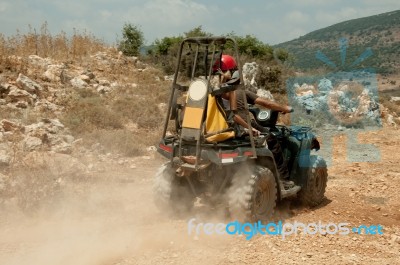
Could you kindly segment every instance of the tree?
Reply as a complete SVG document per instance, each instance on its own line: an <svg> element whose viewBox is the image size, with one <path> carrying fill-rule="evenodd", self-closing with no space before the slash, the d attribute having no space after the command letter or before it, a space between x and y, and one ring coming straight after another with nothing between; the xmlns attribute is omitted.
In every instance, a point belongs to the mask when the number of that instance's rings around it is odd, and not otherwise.
<svg viewBox="0 0 400 265"><path fill-rule="evenodd" d="M120 51L122 51L124 55L131 56L135 56L139 54L139 50L142 45L143 45L144 41L144 37L143 33L138 26L134 25L130 23L125 23L123 28L122 31L122 40L119 42L118 47Z"/></svg>
<svg viewBox="0 0 400 265"><path fill-rule="evenodd" d="M153 53L157 54L158 55L176 55L173 53L177 53L179 45L184 38L195 37L202 37L211 36L213 35L202 30L202 26L199 26L192 29L187 32L184 32L184 36L180 35L179 36L165 37L160 40L158 38L154 43L154 49Z"/></svg>
<svg viewBox="0 0 400 265"><path fill-rule="evenodd" d="M203 30L201 25L194 28L189 31L184 33L186 38L191 37L208 37L212 36L212 34L204 31Z"/></svg>
<svg viewBox="0 0 400 265"><path fill-rule="evenodd" d="M165 37L160 40L158 39L154 42L154 46L155 54L162 55L168 55L171 47L178 47L179 43L183 40L183 37L179 36L178 37L172 36L174 37Z"/></svg>
<svg viewBox="0 0 400 265"><path fill-rule="evenodd" d="M276 59L283 63L284 63L290 59L290 55L289 55L288 51L282 48L276 48L274 52L275 58Z"/></svg>
<svg viewBox="0 0 400 265"><path fill-rule="evenodd" d="M237 43L238 49L240 54L245 54L255 58L271 60L273 57L273 48L269 45L264 43L252 35L246 35L245 37L239 36L238 36L233 32L227 35L228 36L235 39Z"/></svg>

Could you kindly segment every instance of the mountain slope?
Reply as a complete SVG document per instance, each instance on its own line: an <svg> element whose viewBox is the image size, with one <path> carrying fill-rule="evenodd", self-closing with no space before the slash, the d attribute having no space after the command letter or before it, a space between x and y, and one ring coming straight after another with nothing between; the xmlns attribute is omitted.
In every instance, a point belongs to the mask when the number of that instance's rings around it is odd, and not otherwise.
<svg viewBox="0 0 400 265"><path fill-rule="evenodd" d="M400 72L400 10L362 18L345 21L325 28L314 31L294 40L276 45L278 47L287 49L294 57L294 66L302 70L314 69L322 67L327 64L316 58L317 53L323 53L334 64L339 68L343 70L350 70L356 68L374 67L380 73ZM339 47L339 40L343 38L347 39L348 46L346 52L346 57L342 66L341 50ZM369 47L373 54L357 65L352 65L360 55L364 53ZM367 51L365 55L369 55Z"/></svg>

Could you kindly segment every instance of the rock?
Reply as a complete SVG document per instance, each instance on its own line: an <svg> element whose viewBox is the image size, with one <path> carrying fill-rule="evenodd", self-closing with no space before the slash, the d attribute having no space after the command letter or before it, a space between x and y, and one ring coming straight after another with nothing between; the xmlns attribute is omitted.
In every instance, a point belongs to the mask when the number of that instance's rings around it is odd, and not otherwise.
<svg viewBox="0 0 400 265"><path fill-rule="evenodd" d="M42 144L42 140L36 137L30 136L26 136L23 141L23 147L25 151L32 151L40 149L40 148Z"/></svg>
<svg viewBox="0 0 400 265"><path fill-rule="evenodd" d="M24 109L28 107L28 103L24 101L19 101L14 105L18 108L24 108Z"/></svg>
<svg viewBox="0 0 400 265"><path fill-rule="evenodd" d="M114 83L111 83L110 87L114 89L119 87L121 85L117 82L112 82Z"/></svg>
<svg viewBox="0 0 400 265"><path fill-rule="evenodd" d="M51 147L51 150L57 153L66 154L71 154L72 152L72 145L68 143L64 142L62 142L58 144Z"/></svg>
<svg viewBox="0 0 400 265"><path fill-rule="evenodd" d="M96 90L98 93L103 94L111 92L112 90L111 88L107 86L99 85Z"/></svg>
<svg viewBox="0 0 400 265"><path fill-rule="evenodd" d="M11 85L7 83L2 83L4 84L0 84L0 95L7 94L9 93Z"/></svg>
<svg viewBox="0 0 400 265"><path fill-rule="evenodd" d="M22 101L24 101L28 103L28 104L32 104L36 101L37 97L35 94L30 94L30 93L15 86L11 86L10 88L10 92L7 94L6 99L7 102L16 103Z"/></svg>
<svg viewBox="0 0 400 265"><path fill-rule="evenodd" d="M167 111L167 104L165 103L161 103L157 105L158 108L161 113L166 113Z"/></svg>
<svg viewBox="0 0 400 265"><path fill-rule="evenodd" d="M273 100L273 96L270 91L263 89L257 89L257 95L262 98L270 100Z"/></svg>
<svg viewBox="0 0 400 265"><path fill-rule="evenodd" d="M388 124L393 125L391 126L395 126L396 125L396 121L395 123L393 115L389 114L387 116L387 120Z"/></svg>
<svg viewBox="0 0 400 265"><path fill-rule="evenodd" d="M396 102L400 101L400 97L396 97L392 96L390 100L392 102Z"/></svg>
<svg viewBox="0 0 400 265"><path fill-rule="evenodd" d="M256 62L252 62L250 63L245 63L242 68L243 74L243 79L245 86L255 89L258 89L258 86L256 82L256 75L257 77L259 67L257 63Z"/></svg>
<svg viewBox="0 0 400 265"><path fill-rule="evenodd" d="M34 65L34 66L38 66L42 68L46 68L48 65L52 63L52 61L48 58L42 58L36 55L30 55L28 58L28 63Z"/></svg>
<svg viewBox="0 0 400 265"><path fill-rule="evenodd" d="M42 86L40 86L40 85L29 78L20 73L16 81L17 85L18 85L24 90L32 94L36 94L43 90Z"/></svg>
<svg viewBox="0 0 400 265"><path fill-rule="evenodd" d="M44 123L51 124L51 125L61 129L63 129L66 127L58 120L60 119L51 119L43 118L42 120Z"/></svg>
<svg viewBox="0 0 400 265"><path fill-rule="evenodd" d="M164 75L164 80L167 81L173 81L174 77L174 75L169 75L171 76L166 75L165 77Z"/></svg>
<svg viewBox="0 0 400 265"><path fill-rule="evenodd" d="M18 130L20 130L22 127L19 123L4 119L0 122L2 129L6 132Z"/></svg>
<svg viewBox="0 0 400 265"><path fill-rule="evenodd" d="M138 57L132 56L128 57L127 56L128 61L129 61L134 64L138 63Z"/></svg>
<svg viewBox="0 0 400 265"><path fill-rule="evenodd" d="M94 73L90 70L85 70L87 71L83 72L81 76L86 76L85 79L86 77L90 80L95 78L95 77Z"/></svg>
<svg viewBox="0 0 400 265"><path fill-rule="evenodd" d="M88 75L83 74L79 76L79 79L83 80L84 82L89 83L91 79Z"/></svg>
<svg viewBox="0 0 400 265"><path fill-rule="evenodd" d="M46 70L43 75L43 78L48 81L57 82L61 81L61 76L65 67L64 65L48 65Z"/></svg>
<svg viewBox="0 0 400 265"><path fill-rule="evenodd" d="M145 149L148 151L157 151L157 148L154 146L150 146Z"/></svg>
<svg viewBox="0 0 400 265"><path fill-rule="evenodd" d="M45 99L41 99L36 102L34 106L35 111L43 112L46 111L50 111L54 113L61 112L64 108L53 103Z"/></svg>
<svg viewBox="0 0 400 265"><path fill-rule="evenodd" d="M110 86L111 85L110 81L109 81L105 79L99 79L101 80L97 80L99 81L99 85L106 86Z"/></svg>
<svg viewBox="0 0 400 265"><path fill-rule="evenodd" d="M332 83L329 79L325 78L324 78L319 81L318 88L321 94L323 94L327 93L332 90L333 86L332 87Z"/></svg>
<svg viewBox="0 0 400 265"><path fill-rule="evenodd" d="M11 157L10 155L8 145L6 150L5 148L4 150L3 146L5 145L2 145L2 148L0 150L0 168L3 167L7 166L9 165L11 161Z"/></svg>
<svg viewBox="0 0 400 265"><path fill-rule="evenodd" d="M314 95L313 91L309 90L305 91L301 91L296 94L298 97L305 97L309 98L308 97L312 98Z"/></svg>
<svg viewBox="0 0 400 265"><path fill-rule="evenodd" d="M87 87L88 84L84 81L78 77L75 77L70 80L71 85L75 88L82 89L86 87Z"/></svg>
<svg viewBox="0 0 400 265"><path fill-rule="evenodd" d="M75 140L75 138L71 135L63 135L62 138L65 142L69 144L73 144L73 143Z"/></svg>
<svg viewBox="0 0 400 265"><path fill-rule="evenodd" d="M42 122L37 122L39 123L29 124L31 125L26 125L24 128L25 133L29 135L30 134L35 134L35 132L42 129L43 131L44 129L44 123Z"/></svg>

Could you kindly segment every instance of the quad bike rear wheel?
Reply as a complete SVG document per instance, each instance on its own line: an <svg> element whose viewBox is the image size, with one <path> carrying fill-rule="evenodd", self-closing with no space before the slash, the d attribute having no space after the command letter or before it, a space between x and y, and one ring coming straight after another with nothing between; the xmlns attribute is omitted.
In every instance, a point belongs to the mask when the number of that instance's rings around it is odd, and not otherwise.
<svg viewBox="0 0 400 265"><path fill-rule="evenodd" d="M305 186L300 190L299 195L300 201L304 204L309 206L314 207L318 205L323 201L328 178L327 167L325 160L321 156L312 155L310 158L310 164L307 181Z"/></svg>
<svg viewBox="0 0 400 265"><path fill-rule="evenodd" d="M253 170L249 169L249 168L238 170L233 177L232 184L228 192L228 199L230 215L236 220L241 221L249 221L266 220L272 216L276 205L277 195L276 182L273 173L267 168L259 166L255 166Z"/></svg>
<svg viewBox="0 0 400 265"><path fill-rule="evenodd" d="M188 212L192 209L194 202L195 197L191 191L188 183L186 179L182 177L177 177L174 170L171 166L170 161L161 166L159 170L156 175L154 184L153 189L154 197L154 201L157 207L162 211L166 211L170 214L182 214Z"/></svg>

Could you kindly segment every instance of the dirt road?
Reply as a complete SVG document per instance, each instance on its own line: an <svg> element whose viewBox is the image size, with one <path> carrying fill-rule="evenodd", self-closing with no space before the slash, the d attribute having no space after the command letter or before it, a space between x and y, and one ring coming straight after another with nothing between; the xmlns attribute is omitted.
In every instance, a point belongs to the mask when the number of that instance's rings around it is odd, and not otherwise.
<svg viewBox="0 0 400 265"><path fill-rule="evenodd" d="M99 264L103 265L160 264L300 264L306 263L315 264L400 264L400 258L400 174L399 159L400 135L398 130L386 128L381 131L360 134L360 142L376 144L381 154L381 161L352 163L346 162L346 136L342 135L335 136L332 165L328 169L329 176L326 199L322 205L314 209L304 208L292 200L286 200L278 206L276 219L285 222L311 222L334 223L346 222L352 225L382 225L384 235L360 235L352 233L348 235L291 235L284 239L278 236L256 236L248 241L242 236L216 235L188 235L188 220L195 217L197 222L225 222L223 211L212 210L199 206L187 217L171 218L158 211L152 202L152 178L163 160L156 154L149 159L137 159L137 167L127 167L117 163L109 165L106 170L94 175L90 178L65 184L59 199L53 201L41 211L28 215L15 210L12 202L2 205L0 223L0 264L38 264L42 265L59 264Z"/></svg>

